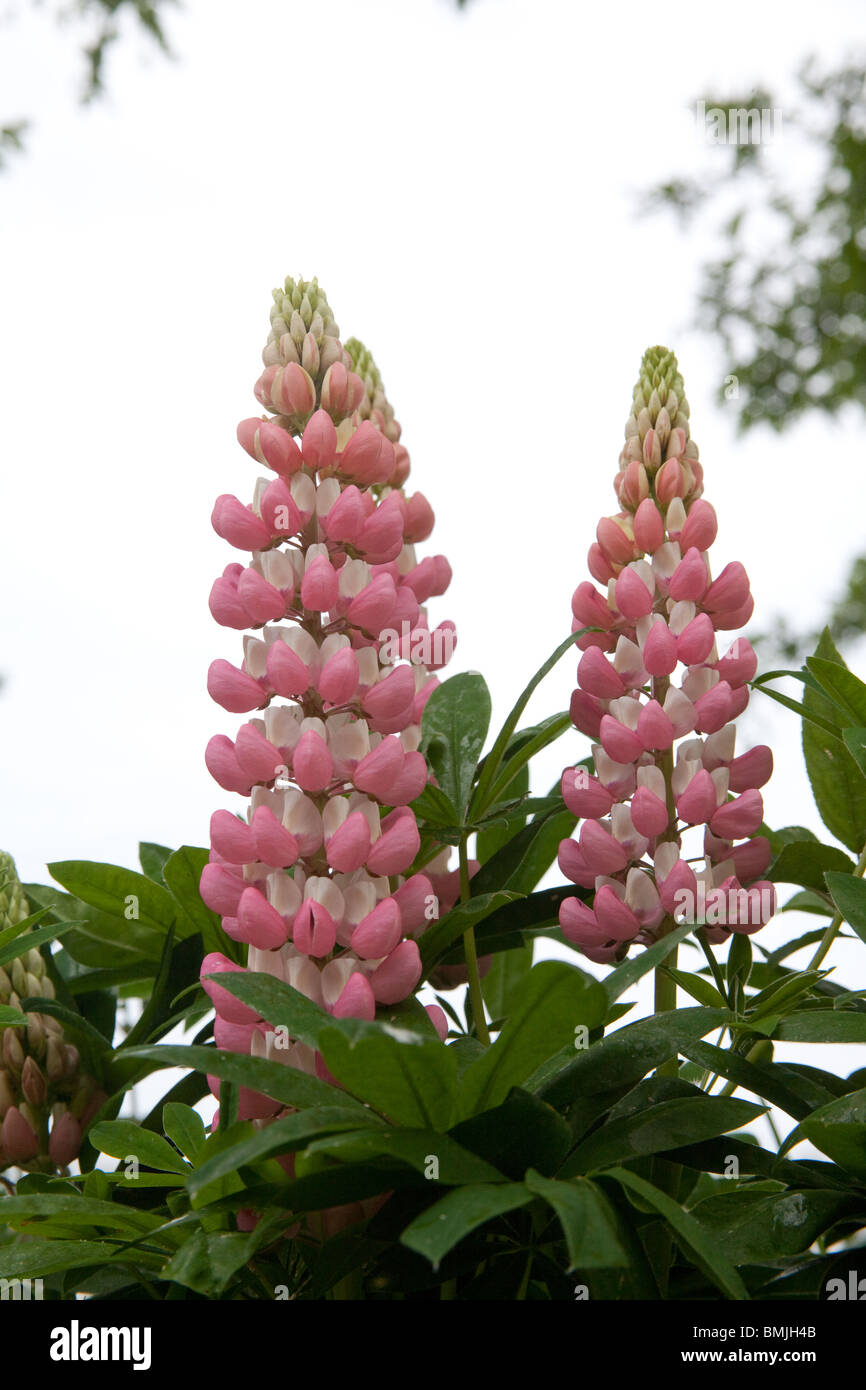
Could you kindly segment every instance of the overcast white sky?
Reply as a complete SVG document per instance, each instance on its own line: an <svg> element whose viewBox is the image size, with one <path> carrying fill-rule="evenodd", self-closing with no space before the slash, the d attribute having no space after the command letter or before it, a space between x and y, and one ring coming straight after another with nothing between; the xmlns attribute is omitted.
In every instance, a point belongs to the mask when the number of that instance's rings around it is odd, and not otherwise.
<svg viewBox="0 0 866 1390"><path fill-rule="evenodd" d="M824 616L865 536L843 472L862 459L862 422L808 421L782 439L762 431L737 441L731 414L713 400L725 364L712 344L686 330L705 242L635 212L638 192L660 178L695 172L720 155L696 131L693 102L701 93L771 87L784 118L774 157L796 170L800 156L783 123L794 71L809 51L836 62L864 36L858 0L709 7L673 0L657 13L642 3L593 6L554 0L476 0L462 13L448 0L245 0L245 4L190 0L165 16L176 60L168 62L135 34L110 56L107 100L84 111L75 105L82 71L73 36L40 11L0 25L0 121L33 115L29 152L0 177L0 446L3 462L0 567L1 846L15 854L23 878L46 879L45 861L78 857L136 865L136 841L205 844L211 810L228 803L203 767L207 738L238 726L207 698L204 675L215 655L238 659L240 638L215 626L206 607L210 583L232 556L209 527L213 498L225 490L249 499L257 469L233 440L237 420L260 411L251 393L267 331L271 288L288 273L321 277L344 335L360 335L375 352L413 459L412 480L438 513L430 548L450 556L455 581L432 615L456 620L460 640L452 670L482 669L500 721L526 679L570 629L569 603L599 516L615 509L612 481L636 371L645 346L662 341L679 351L710 498L721 517L714 566L741 558L754 581L756 629L782 610L800 627ZM778 769L765 797L768 822L819 824L799 757L796 719L766 705L749 717L750 742L771 737ZM538 716L566 706L575 675L564 661L532 708ZM539 788L587 749L578 734L556 746L539 771Z"/></svg>

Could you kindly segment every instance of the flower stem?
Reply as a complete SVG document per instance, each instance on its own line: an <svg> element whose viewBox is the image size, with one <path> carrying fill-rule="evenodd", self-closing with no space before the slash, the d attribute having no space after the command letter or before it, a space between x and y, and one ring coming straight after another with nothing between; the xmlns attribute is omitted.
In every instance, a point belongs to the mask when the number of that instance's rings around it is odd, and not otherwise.
<svg viewBox="0 0 866 1390"><path fill-rule="evenodd" d="M481 989L474 929L471 925L463 935L464 950L471 1007L477 1035L484 1046L490 1046L490 1037L485 1015L483 997ZM467 846L466 836L461 836L459 850L460 899L464 903L469 901L470 895Z"/></svg>

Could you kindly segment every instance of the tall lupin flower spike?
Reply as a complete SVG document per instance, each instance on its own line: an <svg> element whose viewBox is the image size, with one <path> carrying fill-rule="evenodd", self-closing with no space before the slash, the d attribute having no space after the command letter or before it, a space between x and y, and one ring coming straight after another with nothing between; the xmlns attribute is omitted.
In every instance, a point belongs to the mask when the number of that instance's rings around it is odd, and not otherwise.
<svg viewBox="0 0 866 1390"><path fill-rule="evenodd" d="M754 610L747 574L740 562L728 563L713 580L708 555L717 533L716 511L703 497L703 470L689 432L689 410L674 354L655 346L644 355L614 486L621 510L601 520L587 559L591 575L607 592L584 580L571 599L575 626L600 628L577 639L582 652L571 707L573 723L593 740L594 777L581 766L564 770L561 791L570 810L584 820L577 838L561 841L558 864L569 879L594 893L590 901L568 898L559 909L562 932L592 960L606 964L622 957L633 942L649 944L675 920L705 923L708 940L719 943L732 932L751 933L767 922L775 909L774 885L761 879L772 857L768 840L757 833L764 815L760 790L772 773L772 753L765 745L735 757L735 719L746 707L758 660L748 640L737 638L720 660L715 634L742 628ZM703 866L697 873L683 853L683 834L700 835Z"/></svg>
<svg viewBox="0 0 866 1390"><path fill-rule="evenodd" d="M78 1155L84 1126L106 1098L91 1079L81 1073L78 1050L66 1040L62 1025L49 1015L28 1011L26 1027L0 1026L0 1171L11 1165L43 1173L66 1168ZM33 947L0 970L0 1004L20 1010L20 999L28 997L54 998L54 987L39 949ZM11 856L0 851L0 931L18 925L29 916L29 908Z"/></svg>
<svg viewBox="0 0 866 1390"><path fill-rule="evenodd" d="M453 645L427 628L425 603L448 588L451 567L442 555L417 561L414 546L431 534L434 513L421 493L405 494L409 460L374 362L360 343L343 348L330 308L316 282L288 281L275 300L256 398L272 415L241 422L237 437L247 452L277 475L258 482L251 507L226 494L218 499L211 519L219 536L253 556L249 564L231 563L211 589L210 612L225 627L257 630L244 638L244 661L239 667L220 659L209 668L208 689L229 713L262 712L243 724L233 739L217 734L206 747L206 765L222 788L250 798L245 820L223 809L212 815L210 860L201 877L201 897L221 917L226 934L248 946L248 968L280 977L337 1017L374 1018L377 1005L396 1004L415 989L422 968L415 938L428 924L424 909L434 889L426 874L406 875L419 849L419 832L410 805L428 781L427 763L419 751L421 714ZM254 1013L217 984L203 979L217 1012L216 1043L324 1074L321 1058L299 1041L285 1047ZM279 1110L277 1102L243 1091L240 1116L262 1118ZM216 952L205 959L201 976L240 967ZM444 1015L436 1008L430 1015L444 1033ZM438 635L453 638L450 623Z"/></svg>

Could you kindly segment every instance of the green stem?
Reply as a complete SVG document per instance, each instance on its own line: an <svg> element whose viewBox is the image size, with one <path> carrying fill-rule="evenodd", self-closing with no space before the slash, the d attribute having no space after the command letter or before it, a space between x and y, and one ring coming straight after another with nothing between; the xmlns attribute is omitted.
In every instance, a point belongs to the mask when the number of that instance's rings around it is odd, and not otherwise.
<svg viewBox="0 0 866 1390"><path fill-rule="evenodd" d="M484 1046L490 1046L490 1036L485 1015L478 965L474 929L471 925L463 935L464 950L472 1012L477 1035ZM467 842L465 836L461 836L459 847L460 899L464 903L470 900L470 886L468 868Z"/></svg>
<svg viewBox="0 0 866 1390"><path fill-rule="evenodd" d="M844 919L841 913L837 912L825 932L807 969L811 970L815 969L822 963L830 949L843 923ZM862 878L866 869L866 847L864 847L854 872L854 877Z"/></svg>

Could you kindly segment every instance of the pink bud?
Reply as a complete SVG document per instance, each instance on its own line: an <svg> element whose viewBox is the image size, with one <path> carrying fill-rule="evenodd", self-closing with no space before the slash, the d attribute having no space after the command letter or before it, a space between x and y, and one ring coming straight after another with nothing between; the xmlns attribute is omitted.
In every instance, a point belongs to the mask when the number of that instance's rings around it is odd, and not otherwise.
<svg viewBox="0 0 866 1390"><path fill-rule="evenodd" d="M433 510L425 496L419 492L412 495L406 502L406 512L404 534L405 541L409 544L418 543L428 538L432 531L435 519Z"/></svg>
<svg viewBox="0 0 866 1390"><path fill-rule="evenodd" d="M393 445L370 421L364 421L351 437L339 458L339 469L341 473L363 485L382 484L389 481L394 470L395 459Z"/></svg>
<svg viewBox="0 0 866 1390"><path fill-rule="evenodd" d="M207 683L208 692L215 701L228 711L234 713L246 713L265 706L268 702L268 696L261 684L246 673L225 660L219 659L212 662L208 670Z"/></svg>
<svg viewBox="0 0 866 1390"><path fill-rule="evenodd" d="M682 894L687 893L691 895L692 904L694 904L697 892L697 880L694 872L689 864L684 860L678 859L659 887L659 892L662 905L667 913L674 915L682 901Z"/></svg>
<svg viewBox="0 0 866 1390"><path fill-rule="evenodd" d="M336 940L337 927L331 915L323 905L313 899L306 899L301 906L294 921L292 940L296 948L304 954L321 959L333 950Z"/></svg>
<svg viewBox="0 0 866 1390"><path fill-rule="evenodd" d="M704 662L711 652L715 638L715 632L712 621L706 613L700 613L685 626L677 639L677 657L684 665L696 665Z"/></svg>
<svg viewBox="0 0 866 1390"><path fill-rule="evenodd" d="M301 586L301 596L305 609L314 612L327 612L336 606L338 592L338 576L330 561L323 555L317 555L306 569Z"/></svg>
<svg viewBox="0 0 866 1390"><path fill-rule="evenodd" d="M638 734L610 715L604 714L600 720L599 738L605 752L617 763L627 763L636 761L645 751L643 741Z"/></svg>
<svg viewBox="0 0 866 1390"><path fill-rule="evenodd" d="M447 1016L442 1008L436 1004L429 1004L424 1006L440 1040L444 1042L447 1038L449 1030L449 1024Z"/></svg>
<svg viewBox="0 0 866 1390"><path fill-rule="evenodd" d="M324 790L330 782L333 775L333 758L324 740L315 730L307 730L298 741L292 757L292 770L294 779L302 790L316 792Z"/></svg>
<svg viewBox="0 0 866 1390"><path fill-rule="evenodd" d="M362 867L370 850L371 837L369 823L361 811L352 812L327 842L326 851L327 863L339 873L350 873Z"/></svg>
<svg viewBox="0 0 866 1390"><path fill-rule="evenodd" d="M604 945L610 938L609 933L601 928L592 909L578 897L567 897L561 904L559 910L559 921L565 937L576 945Z"/></svg>
<svg viewBox="0 0 866 1390"><path fill-rule="evenodd" d="M662 676L671 674L677 665L678 649L677 640L665 621L655 621L650 628L642 648L642 660L648 674L652 676Z"/></svg>
<svg viewBox="0 0 866 1390"><path fill-rule="evenodd" d="M333 422L325 410L319 408L311 417L304 430L301 443L304 463L315 470L332 467L336 459L337 447L337 433Z"/></svg>
<svg viewBox="0 0 866 1390"><path fill-rule="evenodd" d="M209 980L206 976L229 972L247 973L243 967L231 961L222 953L212 952L203 959L200 975L201 983L219 1015L228 1022L247 1025L257 1023L260 1019L256 1012L214 981Z"/></svg>
<svg viewBox="0 0 866 1390"><path fill-rule="evenodd" d="M711 611L723 611L736 610L743 606L749 598L749 580L743 565L738 562L730 562L722 571L703 596L703 606Z"/></svg>
<svg viewBox="0 0 866 1390"><path fill-rule="evenodd" d="M713 620L716 631L724 631L735 630L744 626L750 619L754 610L754 598L750 593L744 603L738 608L721 610L713 613Z"/></svg>
<svg viewBox="0 0 866 1390"><path fill-rule="evenodd" d="M598 524L596 534L598 543L604 555L613 565L624 565L637 558L636 549L633 541L614 517L604 517Z"/></svg>
<svg viewBox="0 0 866 1390"><path fill-rule="evenodd" d="M732 716L731 688L723 679L694 702L697 719L695 727L700 733L711 734L723 728L729 721Z"/></svg>
<svg viewBox="0 0 866 1390"><path fill-rule="evenodd" d="M602 699L614 699L624 695L626 688L624 683L612 664L597 647L590 647L584 652L578 665L577 678L582 689Z"/></svg>
<svg viewBox="0 0 866 1390"><path fill-rule="evenodd" d="M718 808L709 823L713 833L727 839L745 838L754 834L761 825L763 818L763 801L759 791L751 788L735 799L724 804Z"/></svg>
<svg viewBox="0 0 866 1390"><path fill-rule="evenodd" d="M283 761L277 748L250 722L240 728L235 743L235 753L242 771L250 776L254 782L268 783L273 780L282 766Z"/></svg>
<svg viewBox="0 0 866 1390"><path fill-rule="evenodd" d="M632 622L652 612L654 595L638 572L630 566L626 566L621 572L615 583L615 600L620 613Z"/></svg>
<svg viewBox="0 0 866 1390"><path fill-rule="evenodd" d="M344 647L335 653L325 664L316 683L320 694L325 701L333 705L341 705L349 701L355 693L358 685L359 677L358 659L351 647Z"/></svg>
<svg viewBox="0 0 866 1390"><path fill-rule="evenodd" d="M642 786L637 788L631 802L631 818L636 830L644 837L653 838L662 833L668 824L668 810L664 801L647 787Z"/></svg>
<svg viewBox="0 0 866 1390"><path fill-rule="evenodd" d="M747 903L743 911L738 901L736 914L738 921L729 921L730 930L739 934L753 934L768 922L776 911L776 892L774 883L764 880L753 884L746 892Z"/></svg>
<svg viewBox="0 0 866 1390"><path fill-rule="evenodd" d="M211 844L221 857L235 864L241 864L251 861L256 857L250 827L236 816L225 810L220 810L213 813L210 822L210 838Z"/></svg>
<svg viewBox="0 0 866 1390"><path fill-rule="evenodd" d="M247 1024L231 1023L217 1014L214 1023L214 1040L217 1047L247 1055L251 1053L253 1035L258 1031L257 1023Z"/></svg>
<svg viewBox="0 0 866 1390"><path fill-rule="evenodd" d="M729 763L729 787L732 792L739 793L750 789L762 787L769 780L773 770L773 753L767 745L759 745Z"/></svg>
<svg viewBox="0 0 866 1390"><path fill-rule="evenodd" d="M301 514L297 506L287 483L283 478L278 478L270 483L261 496L261 516L271 535L287 539L296 535L301 528L303 523Z"/></svg>
<svg viewBox="0 0 866 1390"><path fill-rule="evenodd" d="M600 732L600 723L603 711L600 700L594 696L577 688L572 694L569 711L571 720L580 731L592 739L598 739Z"/></svg>
<svg viewBox="0 0 866 1390"><path fill-rule="evenodd" d="M710 773L705 769L701 768L690 781L685 789L676 800L677 813L682 820L693 825L708 822L715 812L717 804L717 790Z"/></svg>
<svg viewBox="0 0 866 1390"><path fill-rule="evenodd" d="M600 928L606 932L608 936L620 941L631 941L640 931L640 924L634 913L617 895L612 887L605 885L595 894L594 905L594 912Z"/></svg>
<svg viewBox="0 0 866 1390"><path fill-rule="evenodd" d="M382 820L383 833L373 846L367 861L367 868L370 873L384 876L405 872L416 856L420 847L420 838L414 814L407 808L397 808Z"/></svg>
<svg viewBox="0 0 866 1390"><path fill-rule="evenodd" d="M355 484L345 488L324 519L323 525L328 538L335 543L341 542L355 544L365 522L365 510L361 494Z"/></svg>
<svg viewBox="0 0 866 1390"><path fill-rule="evenodd" d="M257 550L267 548L271 542L271 535L266 525L250 508L245 506L234 495L224 494L217 499L212 512L211 519L213 528L220 537L236 547L245 550Z"/></svg>
<svg viewBox="0 0 866 1390"><path fill-rule="evenodd" d="M403 941L392 951L370 977L370 983L377 1003L388 1005L397 1003L408 996L415 988L420 978L422 969L420 955L417 944L413 941Z"/></svg>
<svg viewBox="0 0 866 1390"><path fill-rule="evenodd" d="M7 1111L0 1128L0 1148L4 1153L7 1160L13 1163L22 1163L36 1156L40 1147L39 1138L17 1106L11 1106Z"/></svg>
<svg viewBox="0 0 866 1390"><path fill-rule="evenodd" d="M628 862L628 856L620 843L595 820L584 823L579 838L579 847L589 869L596 874L615 874L625 868Z"/></svg>
<svg viewBox="0 0 866 1390"><path fill-rule="evenodd" d="M436 908L435 897L431 881L424 873L411 875L392 895L400 911L404 931L408 934L416 935L431 924L427 911Z"/></svg>
<svg viewBox="0 0 866 1390"><path fill-rule="evenodd" d="M238 580L237 595L247 614L250 625L260 625L266 622L281 619L285 614L286 602L279 590L269 583L255 570L248 568L243 570Z"/></svg>
<svg viewBox="0 0 866 1390"><path fill-rule="evenodd" d="M594 542L589 549L587 558L588 568L594 579L606 586L611 578L615 578L615 572L598 544Z"/></svg>
<svg viewBox="0 0 866 1390"><path fill-rule="evenodd" d="M257 859L271 867L278 868L286 868L295 863L299 856L299 845L294 835L284 828L269 807L260 804L253 814L250 825L251 837L254 843L255 854L248 857Z"/></svg>
<svg viewBox="0 0 866 1390"><path fill-rule="evenodd" d="M243 880L223 865L208 862L203 868L200 880L200 891L203 901L214 911L221 915L234 916L245 886Z"/></svg>
<svg viewBox="0 0 866 1390"><path fill-rule="evenodd" d="M667 460L660 469L655 478L655 486L657 498L665 508L672 502L675 497L684 497L686 489L685 475L678 459L674 457Z"/></svg>
<svg viewBox="0 0 866 1390"><path fill-rule="evenodd" d="M696 499L688 510L687 519L680 535L680 544L683 552L693 547L701 551L707 551L717 536L717 516L711 504L702 499Z"/></svg>
<svg viewBox="0 0 866 1390"><path fill-rule="evenodd" d="M82 1131L80 1122L67 1110L53 1123L49 1140L49 1156L56 1167L67 1167L77 1158L81 1143Z"/></svg>
<svg viewBox="0 0 866 1390"><path fill-rule="evenodd" d="M714 668L719 674L732 688L740 686L754 678L758 666L757 656L747 639L738 638Z"/></svg>
<svg viewBox="0 0 866 1390"><path fill-rule="evenodd" d="M205 760L207 768L218 784L226 790L248 795L252 784L251 779L242 771L235 755L234 744L224 735L216 735L209 740L205 753Z"/></svg>
<svg viewBox="0 0 866 1390"><path fill-rule="evenodd" d="M392 786L389 796L385 798L394 807L407 806L420 795L428 781L428 767L424 757L420 752L414 751L405 755L400 773Z"/></svg>
<svg viewBox="0 0 866 1390"><path fill-rule="evenodd" d="M226 567L221 577L214 581L209 598L209 609L215 620L223 626L241 630L250 625L251 617L238 595L238 577L243 571L243 567L236 563Z"/></svg>
<svg viewBox="0 0 866 1390"><path fill-rule="evenodd" d="M350 977L330 1011L335 1018L357 1018L371 1021L375 1020L376 1003L372 988L366 976L356 971Z"/></svg>
<svg viewBox="0 0 866 1390"><path fill-rule="evenodd" d="M288 644L281 640L276 640L269 646L267 654L267 670L268 678L277 694L288 698L303 694L308 689L310 682L310 674L309 669Z"/></svg>
<svg viewBox="0 0 866 1390"><path fill-rule="evenodd" d="M636 545L645 553L652 554L665 542L665 531L663 519L655 502L647 496L636 509L634 520L634 532Z"/></svg>
<svg viewBox="0 0 866 1390"><path fill-rule="evenodd" d="M589 581L584 581L576 587L571 604L573 615L580 627L601 627L608 630L614 622L614 617L606 601Z"/></svg>
<svg viewBox="0 0 866 1390"><path fill-rule="evenodd" d="M701 552L697 548L693 547L688 550L671 577L669 589L670 595L675 601L700 601L707 587L707 575L706 562Z"/></svg>
<svg viewBox="0 0 866 1390"><path fill-rule="evenodd" d="M405 665L394 668L390 674L375 684L363 697L362 704L365 712L375 719L388 719L405 710L407 703L412 701L415 691L414 678L410 666Z"/></svg>
<svg viewBox="0 0 866 1390"><path fill-rule="evenodd" d="M352 779L357 789L365 792L383 802L388 802L391 784L398 775L402 767L404 754L400 740L394 735L389 735L374 749L357 763Z"/></svg>
<svg viewBox="0 0 866 1390"><path fill-rule="evenodd" d="M402 928L399 906L391 896L379 902L373 910L365 916L352 933L351 948L362 959L376 959L384 957L394 950L401 938Z"/></svg>
<svg viewBox="0 0 866 1390"><path fill-rule="evenodd" d="M237 428L237 438L244 449L255 459L282 475L289 476L297 471L302 465L303 460L292 436L275 422L253 418L242 421Z"/></svg>
<svg viewBox="0 0 866 1390"><path fill-rule="evenodd" d="M651 699L640 711L637 726L637 735L642 745L642 749L663 751L671 747L674 740L674 728L672 722L656 699Z"/></svg>
<svg viewBox="0 0 866 1390"><path fill-rule="evenodd" d="M393 578L386 573L377 576L351 600L348 606L347 615L349 622L354 626L376 637L392 619L397 601L397 591Z"/></svg>
<svg viewBox="0 0 866 1390"><path fill-rule="evenodd" d="M566 768L562 775L561 784L562 795L568 809L576 816L586 819L603 817L609 812L614 802L614 797L596 778L589 775L584 767Z"/></svg>
<svg viewBox="0 0 866 1390"><path fill-rule="evenodd" d="M754 836L742 844L732 849L727 856L733 861L737 877L741 883L749 884L767 870L772 858L772 851L769 841L763 836Z"/></svg>
<svg viewBox="0 0 866 1390"><path fill-rule="evenodd" d="M390 493L365 522L356 546L371 562L396 559L402 549L403 543L403 518L401 506L402 500L399 493Z"/></svg>

